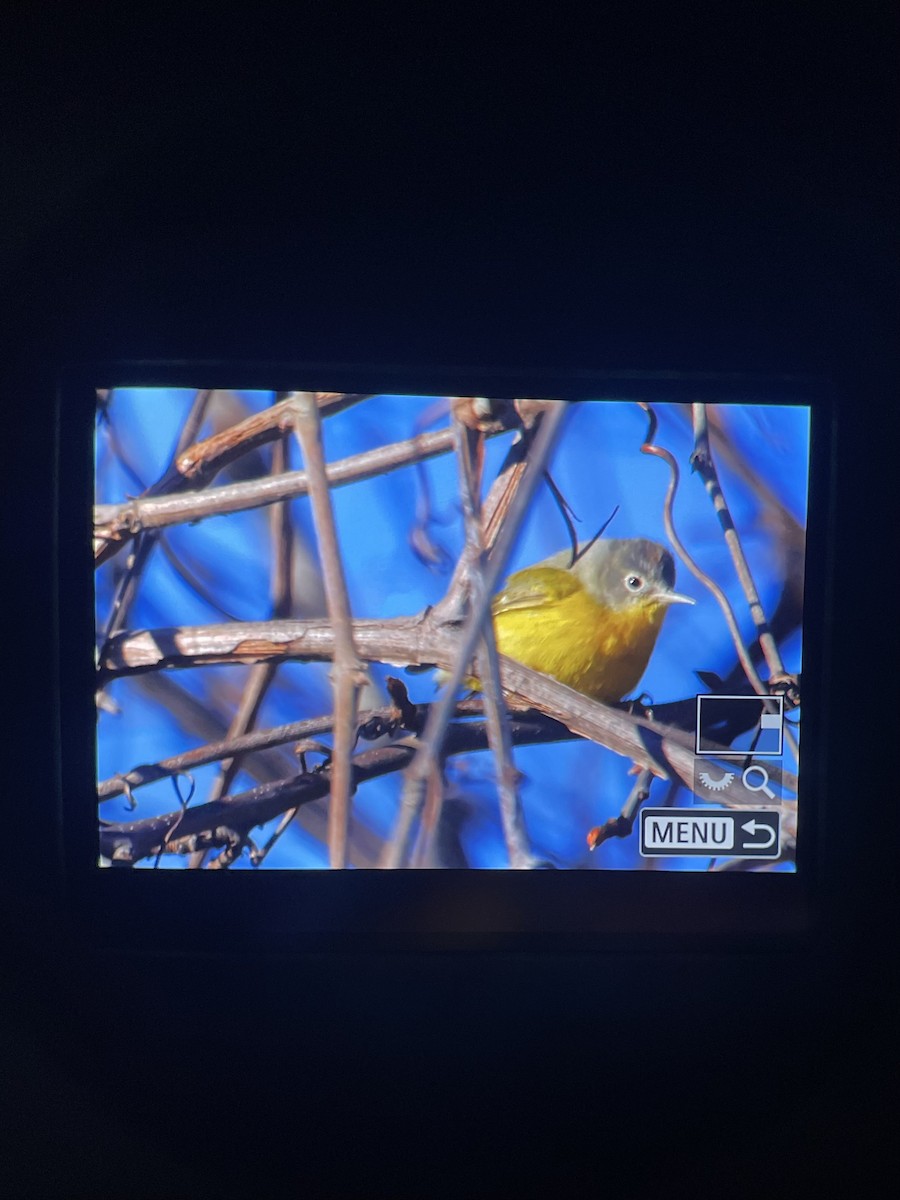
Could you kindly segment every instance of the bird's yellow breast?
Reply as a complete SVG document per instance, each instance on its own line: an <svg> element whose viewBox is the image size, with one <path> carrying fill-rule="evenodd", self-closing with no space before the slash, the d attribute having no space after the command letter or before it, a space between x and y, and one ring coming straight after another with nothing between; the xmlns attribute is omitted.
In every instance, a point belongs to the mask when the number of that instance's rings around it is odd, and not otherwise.
<svg viewBox="0 0 900 1200"><path fill-rule="evenodd" d="M604 607L582 587L578 586L564 595L546 596L538 603L504 607L502 593L494 609L494 621L498 651L591 697L606 702L618 701L634 690L645 670L662 622L664 607L656 603L636 604L618 612Z"/></svg>

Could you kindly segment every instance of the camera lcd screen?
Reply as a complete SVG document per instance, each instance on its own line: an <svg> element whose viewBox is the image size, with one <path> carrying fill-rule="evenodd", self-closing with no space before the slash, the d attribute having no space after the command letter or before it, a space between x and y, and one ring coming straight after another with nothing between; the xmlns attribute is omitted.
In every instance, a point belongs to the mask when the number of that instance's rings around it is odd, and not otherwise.
<svg viewBox="0 0 900 1200"><path fill-rule="evenodd" d="M793 873L803 858L806 812L800 812L800 728L811 409L800 393L794 403L757 396L737 402L649 400L622 386L586 400L115 386L96 392L94 536L99 866L147 871L307 872L369 870Z"/></svg>

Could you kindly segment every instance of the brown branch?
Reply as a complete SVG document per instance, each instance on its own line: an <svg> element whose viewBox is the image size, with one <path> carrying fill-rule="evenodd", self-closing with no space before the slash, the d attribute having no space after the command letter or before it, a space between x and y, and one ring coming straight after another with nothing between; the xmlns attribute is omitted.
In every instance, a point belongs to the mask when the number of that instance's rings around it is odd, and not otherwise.
<svg viewBox="0 0 900 1200"><path fill-rule="evenodd" d="M132 862L158 853L178 821L177 838L169 838L166 850L187 854L201 847L189 839L203 837L202 848L232 845L235 832L243 834L293 808L301 808L328 795L331 769L328 765L316 771L262 785L247 792L193 808L132 822L102 824L100 830L100 853L118 862ZM658 764L663 772L669 767L690 786L693 755L668 735L670 731L628 714L607 710L610 716L621 719L623 728L631 728L634 746L648 742L659 753ZM356 787L375 777L402 770L410 764L418 744L414 739L405 739L358 754L353 761L353 777ZM570 739L574 734L559 723L531 712L510 714L511 736L516 744L540 744ZM487 726L482 720L451 723L443 748L447 756L488 750ZM731 785L719 795L722 803L735 807L759 807L754 798L748 801L744 789ZM780 806L786 838L796 835L796 803L784 800ZM789 788L792 779L770 768L770 778ZM552 680L537 676L549 685L569 691ZM357 861L357 865L376 865L372 858ZM587 707L605 708L593 701L587 701ZM522 668L527 675L537 675Z"/></svg>
<svg viewBox="0 0 900 1200"><path fill-rule="evenodd" d="M189 773L196 768L219 760L240 755L256 754L292 742L303 742L332 730L333 719L330 714L252 732L239 737L219 739L152 764L142 764L125 773L116 775L100 782L97 788L98 801L106 801L171 776ZM395 732L399 728L414 732L424 726L428 706L411 704L402 682L388 678L388 686L399 685L404 699L402 709L395 704L360 712L360 736L371 739ZM457 703L455 717L482 715L481 700L469 699ZM164 677L147 676L141 679L173 686L172 681ZM264 782L281 777L270 775Z"/></svg>
<svg viewBox="0 0 900 1200"><path fill-rule="evenodd" d="M287 617L291 614L292 600L291 588L292 572L293 527L288 506L281 504L271 509L271 529L273 548L271 580L273 618ZM263 663L251 667L236 711L229 726L227 738L234 739L250 731L255 724L264 699L276 676L277 664ZM242 756L238 754L223 760L210 791L209 800L219 799L229 791L242 763ZM272 460L272 473L282 472L287 465L287 439L283 437L273 445ZM192 855L189 865L193 868L201 868L204 858L203 851Z"/></svg>
<svg viewBox="0 0 900 1200"><path fill-rule="evenodd" d="M634 785L619 815L608 819L603 826L592 828L587 835L587 843L590 850L594 851L605 841L613 837L623 838L630 835L640 806L649 798L652 775L648 769L640 770Z"/></svg>
<svg viewBox="0 0 900 1200"><path fill-rule="evenodd" d="M504 569L520 525L552 452L568 407L565 402L549 401L544 403L530 443L524 475L501 530L484 575L484 591L472 605L459 637L454 660L447 668L449 677L441 697L432 707L421 741L422 748L407 775L394 837L386 853L384 865L397 867L405 861L413 825L421 812L431 767L441 746L449 722L456 693L469 667L484 623L489 614L491 598Z"/></svg>
<svg viewBox="0 0 900 1200"><path fill-rule="evenodd" d="M334 654L334 634L326 619L304 621L258 622L150 631L124 637L112 644L102 665L104 677L169 667L185 667L249 661L328 661ZM665 770L633 734L632 720L645 720L648 728L661 728L648 718L633 718L501 655L501 681L506 692L511 693L524 705L530 705L564 722L573 730L665 776ZM352 627L356 651L366 661L440 666L449 672L459 651L459 640L452 630L436 627L427 616L389 620L355 620ZM689 761L693 757L686 744L684 748Z"/></svg>
<svg viewBox="0 0 900 1200"><path fill-rule="evenodd" d="M241 457L274 440L291 427L294 413L290 401L282 401L180 451L163 477L146 492L144 497L120 506L101 506L97 511L105 516L99 521L95 520L94 543L96 566L100 566L120 551L127 542L141 530L172 522L153 523L143 519L142 504L151 504L151 497L167 496L190 489L204 489L220 471ZM354 394L318 393L315 402L322 411L337 412L367 397Z"/></svg>
<svg viewBox="0 0 900 1200"><path fill-rule="evenodd" d="M293 525L287 505L280 505L272 509L271 534L273 549L273 560L271 573L272 617L278 619L289 617L292 609L292 585ZM228 739L234 739L250 731L255 723L264 698L275 677L277 664L263 663L254 665L245 684L241 699L228 731ZM209 799L217 799L228 791L241 764L241 755L237 754L221 764L221 770ZM275 474L286 466L287 449L286 442L282 437L273 448L272 469Z"/></svg>
<svg viewBox="0 0 900 1200"><path fill-rule="evenodd" d="M639 401L639 406L648 414L649 426L645 440L641 447L643 453L661 458L669 466L670 478L664 502L663 516L667 535L680 558L695 577L713 594L720 606L732 637L738 657L749 681L757 694L764 695L768 693L757 672L741 636L739 627L732 608L724 592L718 584L697 565L678 536L674 526L673 511L674 497L681 477L677 462L669 450L654 444L657 422L655 412L649 404Z"/></svg>
<svg viewBox="0 0 900 1200"><path fill-rule="evenodd" d="M518 787L519 773L514 764L507 712L503 703L497 647L489 609L490 597L488 592L486 616L482 626L482 642L476 654L476 666L484 693L489 743L494 756L501 818L511 866L516 869L530 867L534 860L529 844ZM454 426L466 540L466 556L469 562L472 606L477 608L484 607L487 554L484 546L480 499L480 465L483 460L482 434L467 427L456 417Z"/></svg>
<svg viewBox="0 0 900 1200"><path fill-rule="evenodd" d="M288 397L264 410L187 448L176 457L174 466L181 479L203 486L225 467L245 454L276 439L292 427L295 409L293 401ZM342 411L366 398L360 394L320 393L304 393L310 396L318 412L334 413Z"/></svg>
<svg viewBox="0 0 900 1200"><path fill-rule="evenodd" d="M357 734L357 711L360 692L369 680L354 646L349 600L336 530L322 443L320 414L313 393L293 393L294 430L302 450L323 572L328 611L334 629L335 645L331 677L334 695L333 760L331 775L329 818L329 847L331 867L342 868L346 863L352 784L351 757Z"/></svg>
<svg viewBox="0 0 900 1200"><path fill-rule="evenodd" d="M265 506L308 494L309 486L305 471L293 471L248 482L232 483L215 488L156 496L151 494L117 505L97 505L94 512L95 566L103 564L141 530L195 522L208 518ZM326 470L330 486L342 486L375 477L397 468L441 455L452 449L452 431L445 429L379 447L328 464Z"/></svg>
<svg viewBox="0 0 900 1200"><path fill-rule="evenodd" d="M482 506L483 545L489 556L493 550L507 515L523 479L529 451L535 430L536 421L547 405L554 405L555 401L522 401L514 401L515 411L522 425ZM436 622L455 622L461 620L469 583L469 565L466 555L461 555L445 595L432 609ZM454 406L454 413L468 428L476 428L490 436L490 426L486 430L477 424L477 406L473 415L473 405L459 399Z"/></svg>
<svg viewBox="0 0 900 1200"><path fill-rule="evenodd" d="M177 824L178 838L169 838L166 850L189 854L198 848L190 840L199 837L206 839L203 846L231 844L234 832L245 832L269 821L292 808L299 808L329 795L332 766L327 765L318 770L260 786L243 793L191 808L137 821L102 824L99 832L101 853L116 862L133 862L158 853ZM405 739L355 755L352 765L354 786L405 768L416 754L415 739ZM488 748L487 731L483 721L451 724L445 746L447 755L465 754ZM555 722L549 722L532 714L517 714L511 719L514 736L537 743L564 739L571 736Z"/></svg>
<svg viewBox="0 0 900 1200"><path fill-rule="evenodd" d="M195 441L204 421L213 393L213 389L199 389L196 394L189 413L179 436L173 458L176 459L190 447Z"/></svg>
<svg viewBox="0 0 900 1200"><path fill-rule="evenodd" d="M135 599L140 581L159 539L159 534L142 532L136 539L133 550L127 561L125 571L117 585L105 629L105 640L122 631L126 626L131 607ZM177 456L184 445L189 445L202 425L212 393L210 389L200 389L195 395L187 418L182 428L173 458Z"/></svg>
<svg viewBox="0 0 900 1200"><path fill-rule="evenodd" d="M283 815L281 821L262 847L251 851L251 861L254 867L260 867L268 855L290 826L297 814L298 808L294 807L287 810Z"/></svg>
<svg viewBox="0 0 900 1200"><path fill-rule="evenodd" d="M759 501L763 523L769 527L778 543L783 563L783 588L776 606L769 619L769 628L776 642L781 642L799 626L802 618L806 540L804 527L787 507L782 499L768 484L764 477L751 467L729 437L723 425L721 413L714 408L707 415L712 444L720 461L725 461L733 474L742 480ZM793 694L790 699L793 708L799 704L797 680L789 676ZM750 651L755 660L762 652L756 642ZM692 413L686 414L687 424L692 427ZM739 682L741 678L739 666L733 674ZM730 679L724 682L730 687Z"/></svg>
<svg viewBox="0 0 900 1200"><path fill-rule="evenodd" d="M166 668L176 669L215 664L296 661L327 661L333 658L335 645L334 630L326 617L252 622L230 622L210 625L173 627L124 633L109 641L100 659L99 681L102 685L110 679ZM367 660L399 665L443 665L454 645L452 633L437 631L426 613L416 617L388 619L355 619L352 630L358 653Z"/></svg>
<svg viewBox="0 0 900 1200"><path fill-rule="evenodd" d="M98 800L105 801L173 775L185 774L198 767L221 760L268 749L330 731L332 720L330 716L323 716L250 733L237 737L228 737L161 760L157 763L140 765L125 773L113 776L99 783L97 789ZM390 710L382 709L386 716Z"/></svg>
<svg viewBox="0 0 900 1200"><path fill-rule="evenodd" d="M784 664L772 634L738 534L719 480L710 445L706 405L695 402L692 406L694 437L694 449L690 458L691 465L701 478L718 517L726 544L730 552L737 576L744 593L757 634L760 646L772 678L781 678L785 676Z"/></svg>
<svg viewBox="0 0 900 1200"><path fill-rule="evenodd" d="M149 673L135 678L132 686L166 708L189 737L203 743L210 743L165 760L165 764L140 764L131 771L106 781L101 799L128 792L128 788L117 786L118 781L138 778L134 786L134 798L139 787L176 774L190 774L196 766L246 751L243 769L258 784L280 780L297 772L296 759L282 747L284 742L313 737L331 728L331 715L249 734L233 743L224 740L229 722L213 707L200 701L179 686L177 678L165 673ZM359 866L376 866L381 853L383 839L365 825L357 824L353 835L355 863ZM297 824L314 840L324 842L327 837L327 803L320 801L303 807L297 815ZM374 731L391 718L391 709L378 709L368 714L363 736L375 737Z"/></svg>

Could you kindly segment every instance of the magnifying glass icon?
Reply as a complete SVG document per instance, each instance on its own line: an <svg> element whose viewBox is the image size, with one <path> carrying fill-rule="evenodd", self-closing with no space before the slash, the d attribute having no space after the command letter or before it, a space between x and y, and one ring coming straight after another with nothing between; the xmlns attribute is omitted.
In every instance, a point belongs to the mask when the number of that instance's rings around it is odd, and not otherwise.
<svg viewBox="0 0 900 1200"><path fill-rule="evenodd" d="M742 780L744 787L752 792L762 792L769 798L773 800L778 799L769 786L769 775L766 769L759 765L751 765L744 770L742 774ZM750 782L750 776L758 773L760 777L760 781L756 783Z"/></svg>

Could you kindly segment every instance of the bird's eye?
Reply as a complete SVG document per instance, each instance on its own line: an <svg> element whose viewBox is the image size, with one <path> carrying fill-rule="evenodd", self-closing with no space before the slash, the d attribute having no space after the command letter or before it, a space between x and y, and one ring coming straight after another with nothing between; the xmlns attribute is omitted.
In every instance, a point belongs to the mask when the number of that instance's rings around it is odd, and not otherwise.
<svg viewBox="0 0 900 1200"><path fill-rule="evenodd" d="M640 576L634 575L629 575L625 580L626 587L633 592L639 591L644 585L644 581Z"/></svg>

